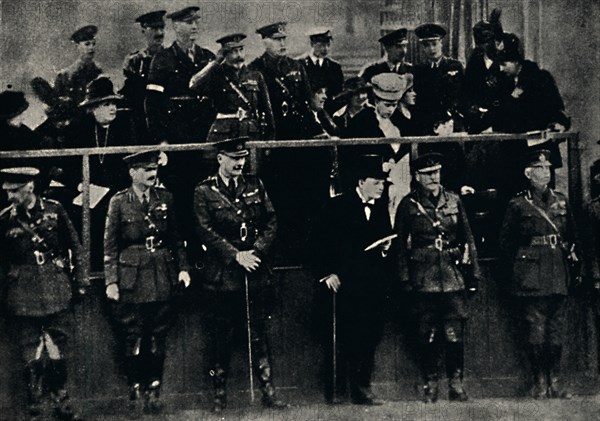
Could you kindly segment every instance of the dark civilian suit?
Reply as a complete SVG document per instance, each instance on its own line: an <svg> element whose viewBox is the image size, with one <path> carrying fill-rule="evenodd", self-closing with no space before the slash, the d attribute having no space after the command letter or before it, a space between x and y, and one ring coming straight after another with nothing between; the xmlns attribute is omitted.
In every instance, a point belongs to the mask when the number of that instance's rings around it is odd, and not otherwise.
<svg viewBox="0 0 600 421"><path fill-rule="evenodd" d="M379 200L373 205L364 204L356 191L349 191L330 200L321 211L312 228L310 243L312 268L317 281L333 274L339 277L341 285L336 295L338 351L338 380L337 391L343 393L346 389L346 380L350 381L350 391L353 401L359 402L370 395L371 379L373 371L375 350L380 340L383 328L383 312L388 283L389 267L380 247L365 251L370 244L391 234L392 230L384 201ZM332 379L332 293L323 281L317 285L317 304L315 318L325 354L325 398L331 399L333 390ZM371 209L370 218L366 218L365 205Z"/></svg>

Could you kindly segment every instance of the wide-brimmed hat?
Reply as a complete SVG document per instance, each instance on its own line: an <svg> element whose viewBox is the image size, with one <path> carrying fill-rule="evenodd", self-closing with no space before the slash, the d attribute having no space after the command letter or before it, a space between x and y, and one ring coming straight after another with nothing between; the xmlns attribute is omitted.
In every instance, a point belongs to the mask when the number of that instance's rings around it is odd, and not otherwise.
<svg viewBox="0 0 600 421"><path fill-rule="evenodd" d="M108 101L113 101L115 102L120 100L124 97L115 93L113 84L109 77L105 76L99 76L88 84L86 90L86 96L84 101L79 104L80 107L87 107Z"/></svg>
<svg viewBox="0 0 600 421"><path fill-rule="evenodd" d="M5 119L10 119L15 117L19 115L25 111L29 106L29 104L25 97L24 93L20 91L15 91L7 90L0 93L0 118Z"/></svg>
<svg viewBox="0 0 600 421"><path fill-rule="evenodd" d="M348 80L344 81L342 92L336 95L333 99L337 101L344 100L358 93L369 92L371 88L367 84L364 78L357 76L346 79Z"/></svg>

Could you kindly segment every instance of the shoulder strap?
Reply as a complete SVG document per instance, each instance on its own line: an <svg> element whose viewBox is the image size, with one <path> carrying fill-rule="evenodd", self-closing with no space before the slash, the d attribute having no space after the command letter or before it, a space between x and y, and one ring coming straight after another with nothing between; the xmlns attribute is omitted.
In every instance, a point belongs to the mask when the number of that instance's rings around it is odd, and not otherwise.
<svg viewBox="0 0 600 421"><path fill-rule="evenodd" d="M554 231L558 234L560 234L560 230L558 228L543 209L533 203L533 202L529 197L525 197L526 202L530 204L550 225Z"/></svg>

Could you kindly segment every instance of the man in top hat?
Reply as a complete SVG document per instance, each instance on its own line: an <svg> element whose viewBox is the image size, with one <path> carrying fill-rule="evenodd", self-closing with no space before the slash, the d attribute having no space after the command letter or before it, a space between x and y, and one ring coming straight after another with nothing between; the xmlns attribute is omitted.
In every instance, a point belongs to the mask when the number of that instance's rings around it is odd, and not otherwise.
<svg viewBox="0 0 600 421"><path fill-rule="evenodd" d="M299 60L304 66L310 82L317 81L326 88L328 96L325 106L327 112L335 112L333 98L342 91L344 78L341 66L339 63L329 58L329 52L333 38L331 31L325 28L314 28L307 33L310 39L311 51L300 57Z"/></svg>
<svg viewBox="0 0 600 421"><path fill-rule="evenodd" d="M103 72L94 60L96 49L96 36L99 29L93 25L88 25L78 29L72 34L70 38L72 42L76 45L78 56L77 60L70 66L62 70L57 74L54 85L58 96L66 96L72 98L77 105L84 99L87 85L96 78Z"/></svg>
<svg viewBox="0 0 600 421"><path fill-rule="evenodd" d="M163 44L165 32L165 26L164 17L166 11L160 10L143 14L137 17L135 21L141 26L141 31L146 43L146 48L131 53L125 58L123 66L123 71L125 78L124 87L119 91L124 97L127 104L132 110L137 132L145 138L148 131L144 106L144 102L146 95L146 87L150 69L151 62L155 54L163 49ZM145 143L151 143L149 138Z"/></svg>
<svg viewBox="0 0 600 421"><path fill-rule="evenodd" d="M211 104L206 99L199 96L189 88L189 84L191 77L215 59L215 55L208 50L200 47L195 43L199 35L199 7L193 6L165 15L172 21L176 39L172 45L156 53L152 60L146 87L146 100L145 104L148 122L151 134L157 143L165 142L172 143L189 143L205 141L209 126L214 115Z"/></svg>
<svg viewBox="0 0 600 421"><path fill-rule="evenodd" d="M392 72L399 74L411 73L413 65L406 60L408 45L408 40L407 36L408 32L406 28L399 28L397 30L387 33L378 40L382 45L385 51L385 56L380 60L374 63L369 64L359 72L359 76L363 77L366 81L370 81L376 74Z"/></svg>
<svg viewBox="0 0 600 421"><path fill-rule="evenodd" d="M551 153L545 150L531 151L527 157L524 173L530 185L510 201L503 222L500 235L500 249L510 276L510 287L519 319L524 323L526 350L530 361L533 377L532 396L537 399L546 398L568 398L572 396L560 384L560 373L562 349L566 331L566 299L570 287L577 285L580 274L576 269L580 248L577 238L574 219L566 196L548 187L551 177Z"/></svg>
<svg viewBox="0 0 600 421"><path fill-rule="evenodd" d="M570 118L566 116L562 98L552 75L547 71L540 68L537 63L525 59L521 50L519 38L512 34L506 34L504 42L504 50L497 53L496 60L500 66L500 70L507 75L510 80L509 85L509 92L499 111L499 116L494 127L494 131L513 133L522 133L538 130L565 131L570 128ZM528 145L534 149L539 150L543 149L551 151L551 161L554 169L562 167L562 160L558 144L551 140Z"/></svg>
<svg viewBox="0 0 600 421"><path fill-rule="evenodd" d="M423 381L423 401L431 403L437 401L440 364L445 350L449 400L466 401L468 396L462 385L464 370L464 325L467 318L465 296L466 287L474 289L470 276L466 280L458 266L471 265L473 279L481 278L474 241L463 205L458 195L444 188L440 182L442 158L440 154L431 153L422 155L412 161L410 166L415 187L400 203L396 216L395 232L399 235L397 240L400 289L411 292L416 328L416 337Z"/></svg>
<svg viewBox="0 0 600 421"><path fill-rule="evenodd" d="M417 95L417 108L415 115L424 129L424 135L434 135L434 126L436 122L432 116L449 115L453 119L454 129L459 129L461 120L458 110L464 70L460 62L443 55L443 47L442 40L446 34L446 30L440 25L433 23L427 23L416 28L415 32L423 49L425 61L414 67L414 88Z"/></svg>
<svg viewBox="0 0 600 421"><path fill-rule="evenodd" d="M274 408L285 408L285 404L276 398L272 377L271 359L267 339L268 322L275 304L274 288L270 262L277 229L275 212L262 182L256 177L243 174L243 168L249 152L244 145L247 138L236 138L215 143L219 168L217 173L200 183L195 190L194 204L197 236L202 241L206 252L205 268L202 281L206 300L206 326L209 337L209 356L214 388L213 412L221 412L227 405L226 385L232 348L232 334L234 327L242 325L245 318L251 331L248 346L253 365L250 370L258 377L264 406Z"/></svg>
<svg viewBox="0 0 600 421"><path fill-rule="evenodd" d="M317 281L317 296L316 317L318 333L321 339L324 353L324 371L325 397L328 403L335 403L345 398L349 381L351 402L360 405L377 405L381 404L372 391L371 384L376 348L381 338L384 322L383 311L389 273L387 254L391 244L391 239L377 242L391 235L392 231L385 204L379 200L384 192L386 174L382 169L382 157L375 155L364 155L359 158L353 189L331 199L323 208L315 219L310 236L310 255L313 272ZM337 374L333 372L333 361L335 357L337 364ZM332 384L335 377L338 384Z"/></svg>
<svg viewBox="0 0 600 421"><path fill-rule="evenodd" d="M70 405L68 394L65 388L67 377L67 367L65 345L69 335L72 286L85 287L87 280L82 277L82 253L77 234L67 214L58 202L40 197L34 191L34 181L40 172L36 168L21 167L0 169L3 189L11 205L0 213L0 246L2 254L1 278L5 283L4 303L9 316L8 327L13 336L14 342L18 344L25 367L25 376L28 387L29 411L34 420L43 416L43 399L45 391L49 391L53 402L54 416L62 420L81 420Z"/></svg>
<svg viewBox="0 0 600 421"><path fill-rule="evenodd" d="M279 22L259 28L255 31L261 35L265 48L265 53L251 62L250 69L261 71L267 83L275 120L277 139L293 139L303 138L304 128L303 123L308 111L308 102L310 98L310 91L309 80L303 65L297 61L287 56L286 42L287 36L285 22Z"/></svg>
<svg viewBox="0 0 600 421"><path fill-rule="evenodd" d="M236 33L221 37L216 42L222 44L216 59L191 78L190 86L201 94L205 95L213 100L217 114L208 134L207 141L213 142L241 136L247 136L252 139L275 139L275 124L267 87L263 76L259 71L251 70L246 66L244 44L245 34ZM211 156L213 162L215 156Z"/></svg>
<svg viewBox="0 0 600 421"><path fill-rule="evenodd" d="M173 315L171 300L178 287L189 287L190 280L188 264L183 242L179 235L174 213L172 195L165 189L156 187L159 152L154 150L128 155L122 159L127 164L132 183L130 187L117 193L110 201L104 232L104 268L107 297L116 302L114 316L123 334L125 366L129 389L129 410L134 414L139 413L143 407L147 412L157 413L161 411L163 406L159 399L166 349L166 339Z"/></svg>
<svg viewBox="0 0 600 421"><path fill-rule="evenodd" d="M366 106L370 89L367 85L365 80L361 77L353 77L348 79L344 82L343 89L340 93L333 98L336 103L344 105L333 113L332 117L335 123L342 131L348 127L350 120L362 110Z"/></svg>

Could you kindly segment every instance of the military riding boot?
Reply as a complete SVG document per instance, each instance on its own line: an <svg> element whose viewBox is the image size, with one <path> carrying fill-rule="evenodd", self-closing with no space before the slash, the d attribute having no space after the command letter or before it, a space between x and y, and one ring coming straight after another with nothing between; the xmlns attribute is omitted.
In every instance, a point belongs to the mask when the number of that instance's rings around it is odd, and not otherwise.
<svg viewBox="0 0 600 421"><path fill-rule="evenodd" d="M214 395L213 406L212 411L216 413L220 413L226 408L227 402L226 387L227 375L226 371L217 364L214 370L210 370L210 374L213 379Z"/></svg>
<svg viewBox="0 0 600 421"><path fill-rule="evenodd" d="M160 414L164 409L164 403L160 399L160 394L161 384L160 380L154 380L149 384L147 389L145 392L145 404L144 408L146 412L154 414Z"/></svg>
<svg viewBox="0 0 600 421"><path fill-rule="evenodd" d="M446 342L446 366L449 391L449 401L459 401L463 402L468 400L468 396L463 386L464 358L464 347L462 342Z"/></svg>
<svg viewBox="0 0 600 421"><path fill-rule="evenodd" d="M128 384L128 400L127 407L128 415L132 420L141 417L144 407L143 391L140 372L142 363L140 355L127 356L125 360Z"/></svg>
<svg viewBox="0 0 600 421"><path fill-rule="evenodd" d="M146 390L144 395L145 401L144 410L149 413L158 414L164 410L164 404L160 399L160 392L164 368L164 362L165 358L164 349L164 342L162 338L158 339L156 337L152 336L150 340L150 349L146 356L147 360L147 365L148 375L145 380L146 386Z"/></svg>
<svg viewBox="0 0 600 421"><path fill-rule="evenodd" d="M56 419L67 421L73 421L82 420L81 416L71 406L68 393L65 387L67 378L67 369L66 362L63 358L58 360L49 360L47 368L49 379L50 390L54 403L54 415Z"/></svg>
<svg viewBox="0 0 600 421"><path fill-rule="evenodd" d="M432 373L427 376L427 380L423 386L423 403L433 403L437 402L439 393L439 386L438 373Z"/></svg>
<svg viewBox="0 0 600 421"><path fill-rule="evenodd" d="M569 391L560 386L560 370L562 354L562 345L550 345L548 351L548 365L547 369L548 373L548 398L572 399L572 395Z"/></svg>
<svg viewBox="0 0 600 421"><path fill-rule="evenodd" d="M543 369L546 359L543 351L543 345L531 345L528 353L529 355L533 376L533 385L530 394L535 399L543 399L547 398L547 389L545 373Z"/></svg>
<svg viewBox="0 0 600 421"><path fill-rule="evenodd" d="M40 416L42 412L42 400L44 389L43 381L44 365L43 360L33 360L28 363L25 371L27 386L28 384L28 398L29 414L32 418Z"/></svg>
<svg viewBox="0 0 600 421"><path fill-rule="evenodd" d="M432 330L427 341L423 346L421 356L421 368L423 373L424 383L422 393L422 399L424 403L434 403L438 401L439 385L440 353L438 342L435 337L435 331Z"/></svg>
<svg viewBox="0 0 600 421"><path fill-rule="evenodd" d="M261 358L258 362L258 368L260 384L262 395L261 401L263 406L276 409L284 409L288 407L286 403L280 400L276 396L276 391L272 381L271 367L267 358Z"/></svg>

